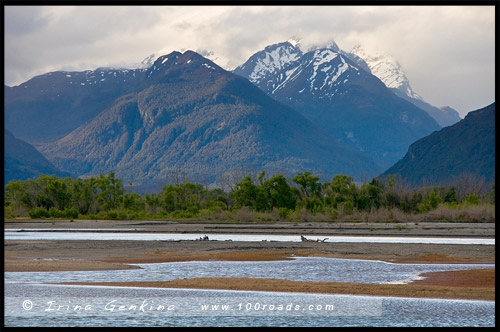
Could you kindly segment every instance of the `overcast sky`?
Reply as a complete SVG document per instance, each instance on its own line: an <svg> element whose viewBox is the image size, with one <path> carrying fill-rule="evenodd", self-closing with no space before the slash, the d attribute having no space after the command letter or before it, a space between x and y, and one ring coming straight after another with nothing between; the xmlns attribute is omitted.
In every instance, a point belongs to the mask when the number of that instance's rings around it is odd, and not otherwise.
<svg viewBox="0 0 500 332"><path fill-rule="evenodd" d="M356 44L361 44L365 49L390 54L398 60L409 80L414 91L422 96L424 100L438 107L448 105L458 110L462 118L469 111L483 107L494 102L495 92L495 10L494 6L416 6L369 7L365 6L261 6L158 7L154 6L72 7L67 6L47 7L24 6L20 7L5 6L5 84L12 86L17 85L37 75L56 70L84 70L107 66L130 68L152 53L191 50L201 52L213 52L217 64L229 70L243 63L253 54L268 45L287 40L293 36L302 37L302 47L334 39L341 49L348 51Z"/></svg>

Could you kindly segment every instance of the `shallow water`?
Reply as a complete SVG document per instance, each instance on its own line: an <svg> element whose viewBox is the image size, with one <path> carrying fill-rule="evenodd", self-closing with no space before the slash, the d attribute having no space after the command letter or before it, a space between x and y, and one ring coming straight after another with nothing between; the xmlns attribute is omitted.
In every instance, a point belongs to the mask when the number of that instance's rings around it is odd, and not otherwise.
<svg viewBox="0 0 500 332"><path fill-rule="evenodd" d="M277 278L301 281L327 281L373 283L404 283L420 278L419 274L427 272L487 268L494 268L495 264L398 264L379 261L314 257L296 257L292 260L254 262L200 261L147 264L138 264L142 269L107 271L35 272L8 272L4 274L5 282L5 326L214 326L382 326L392 327L495 326L495 301L424 299L301 293L228 291L214 290L162 289L154 288L48 285L43 283L109 281L165 281L183 278L208 277L234 277Z"/></svg>
<svg viewBox="0 0 500 332"><path fill-rule="evenodd" d="M364 296L278 293L280 292L250 292L108 287L57 286L15 283L8 283L5 289L5 326L189 326L385 326L389 327L432 326L495 326L495 303L490 301L445 300L398 298Z"/></svg>
<svg viewBox="0 0 500 332"><path fill-rule="evenodd" d="M121 233L117 237L117 233L97 232L87 232L83 231L73 232L58 232L38 231L31 229L10 229L5 231L4 236L4 240L107 240L105 241L116 240L168 241L191 240L196 240L208 235L210 240L221 241L240 241L251 242L272 241L301 242L301 237L298 235L262 235L240 234L196 234L192 233L188 234L170 233L129 233L125 232ZM308 235L307 238L313 240L319 240L332 243L336 242L351 243L413 243L436 244L471 244L494 245L496 239L476 238L464 238L400 237L366 236L324 236Z"/></svg>
<svg viewBox="0 0 500 332"><path fill-rule="evenodd" d="M297 281L319 281L373 283L405 283L419 278L418 274L430 272L488 268L494 268L495 264L398 264L372 260L342 259L318 257L296 257L292 260L276 261L197 261L145 264L135 264L143 269L136 269L109 271L81 271L59 272L5 272L5 282L31 282L40 283L75 282L138 281L165 281L184 278L211 277L238 277L287 279Z"/></svg>

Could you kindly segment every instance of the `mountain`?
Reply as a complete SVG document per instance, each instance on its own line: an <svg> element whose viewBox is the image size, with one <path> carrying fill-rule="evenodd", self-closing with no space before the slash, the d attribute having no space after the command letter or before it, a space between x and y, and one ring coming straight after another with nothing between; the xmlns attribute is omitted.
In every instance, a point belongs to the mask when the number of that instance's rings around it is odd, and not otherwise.
<svg viewBox="0 0 500 332"><path fill-rule="evenodd" d="M161 54L153 53L152 53L144 59L139 63L134 65L132 69L147 69L153 66L156 60L160 55Z"/></svg>
<svg viewBox="0 0 500 332"><path fill-rule="evenodd" d="M383 175L395 174L400 175L403 180L410 184L415 185L441 184L445 185L458 179L462 176L472 174L479 178L484 178L486 183L494 183L495 179L495 103L484 108L468 113L464 119L453 125L442 129L412 144L403 158L386 171Z"/></svg>
<svg viewBox="0 0 500 332"><path fill-rule="evenodd" d="M422 100L422 97L415 93L411 87L409 81L397 60L391 56L378 54L368 54L359 44L353 47L350 53L362 59L367 65L371 73L377 77L389 88L397 90L411 98L415 99Z"/></svg>
<svg viewBox="0 0 500 332"><path fill-rule="evenodd" d="M70 176L70 174L59 170L51 163L35 148L31 145L17 138L9 131L5 129L4 136L4 184L6 184L12 180L25 180L29 178L35 178L42 174L52 175L53 174L62 177Z"/></svg>
<svg viewBox="0 0 500 332"><path fill-rule="evenodd" d="M377 77L390 89L398 96L407 100L425 111L438 122L441 127L445 127L453 124L461 120L458 112L450 107L442 108L438 108L424 101L422 97L415 93L411 87L409 81L397 60L391 56L378 54L368 53L359 45L356 45L351 51L348 56L359 64L365 63L370 72Z"/></svg>
<svg viewBox="0 0 500 332"><path fill-rule="evenodd" d="M298 46L286 42L269 46L253 55L242 65L236 68L233 72L247 78L274 99L287 105L303 114L307 118L341 142L353 148L368 154L385 169L401 158L414 141L441 128L426 112L395 95L376 77L350 58L333 42L321 47L302 53Z"/></svg>
<svg viewBox="0 0 500 332"><path fill-rule="evenodd" d="M79 175L92 175L112 171L125 180L131 180L135 183L164 180L180 171L198 179L203 178L212 181L228 172L262 170L294 174L305 171L321 173L327 178L339 173L352 175L359 179L371 176L382 170L368 157L344 146L292 109L273 100L247 80L224 70L211 61L192 51L175 52L159 57L150 68L143 72L131 71L135 74L135 88L123 93L91 119L55 142L42 144L39 148L54 164L64 170L72 170Z"/></svg>
<svg viewBox="0 0 500 332"><path fill-rule="evenodd" d="M263 50L251 56L245 63L234 70L234 73L247 78L251 82L262 88L264 86L264 91L272 89L273 80L275 75L297 61L302 55L301 50L287 41L279 44L268 46Z"/></svg>
<svg viewBox="0 0 500 332"><path fill-rule="evenodd" d="M92 71L76 72L59 71L37 76L18 86L12 87L4 86L5 101L4 99L4 110L5 127L13 132L17 137L35 145L59 139L93 118L105 108L110 106L116 98L136 88L148 73L145 69L128 70L124 69L100 68Z"/></svg>

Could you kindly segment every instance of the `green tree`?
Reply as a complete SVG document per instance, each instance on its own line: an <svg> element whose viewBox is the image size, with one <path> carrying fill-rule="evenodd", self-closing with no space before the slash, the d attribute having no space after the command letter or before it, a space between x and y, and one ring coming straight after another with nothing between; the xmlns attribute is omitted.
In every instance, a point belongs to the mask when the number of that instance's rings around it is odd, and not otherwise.
<svg viewBox="0 0 500 332"><path fill-rule="evenodd" d="M72 205L76 208L79 213L84 215L89 214L96 214L100 210L99 201L99 192L98 181L93 177L85 179L78 179L71 182L70 190L72 194Z"/></svg>
<svg viewBox="0 0 500 332"><path fill-rule="evenodd" d="M232 193L236 204L241 207L244 206L250 207L256 209L257 192L258 188L253 182L250 176L245 176L240 182L236 183L236 189Z"/></svg>
<svg viewBox="0 0 500 332"><path fill-rule="evenodd" d="M154 193L150 194L146 193L144 198L145 202L145 207L146 211L154 213L158 213L161 210L162 206L161 202L160 195Z"/></svg>
<svg viewBox="0 0 500 332"><path fill-rule="evenodd" d="M145 203L142 197L133 191L132 193L122 195L119 199L120 205L123 209L135 211L136 212L143 211L145 207Z"/></svg>
<svg viewBox="0 0 500 332"><path fill-rule="evenodd" d="M458 202L458 197L454 186L452 186L445 192L444 196L444 200L443 198L444 203L453 203L457 204Z"/></svg>
<svg viewBox="0 0 500 332"><path fill-rule="evenodd" d="M307 197L320 197L321 189L321 185L318 181L320 177L312 176L310 172L299 173L299 174L293 178L293 182L297 183L300 187L300 193L302 198Z"/></svg>
<svg viewBox="0 0 500 332"><path fill-rule="evenodd" d="M419 212L425 212L430 211L437 208L441 202L441 196L434 189L429 192L429 193L426 199L423 200L423 201L418 208Z"/></svg>
<svg viewBox="0 0 500 332"><path fill-rule="evenodd" d="M169 185L164 186L162 191L160 200L162 201L164 207L167 212L171 212L179 210L186 210L190 209L191 211L196 212L200 208L204 190L202 184L194 184L187 182L183 184Z"/></svg>
<svg viewBox="0 0 500 332"><path fill-rule="evenodd" d="M355 185L351 176L341 175L337 175L333 178L331 183L326 183L325 190L325 203L335 209L339 208L340 203L345 208L345 212L352 213L354 207L357 200L357 189Z"/></svg>
<svg viewBox="0 0 500 332"><path fill-rule="evenodd" d="M274 207L280 208L295 209L295 207L298 195L298 191L290 186L283 175L278 174L269 179L264 182L261 187L261 191L266 199L267 204L266 205L268 210Z"/></svg>
<svg viewBox="0 0 500 332"><path fill-rule="evenodd" d="M357 204L358 208L364 210L369 211L373 208L378 209L382 204L382 195L384 191L384 184L375 178L369 183L367 185L366 183L361 186L358 197Z"/></svg>
<svg viewBox="0 0 500 332"><path fill-rule="evenodd" d="M71 194L67 183L71 181L71 179L59 179L54 176L47 178L48 182L45 191L47 196L51 203L51 207L53 207L58 210L63 210L70 207L71 199Z"/></svg>
<svg viewBox="0 0 500 332"><path fill-rule="evenodd" d="M117 179L114 172L110 172L106 177L101 174L97 180L97 186L100 190L98 200L102 205L104 210L107 211L118 208L120 195L121 197L124 192L123 184L121 179Z"/></svg>

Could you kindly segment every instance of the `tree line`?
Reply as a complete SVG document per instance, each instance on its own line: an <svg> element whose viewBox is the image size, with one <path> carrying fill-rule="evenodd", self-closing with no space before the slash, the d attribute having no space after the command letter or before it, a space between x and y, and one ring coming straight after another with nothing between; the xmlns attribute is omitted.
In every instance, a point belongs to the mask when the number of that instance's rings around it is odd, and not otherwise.
<svg viewBox="0 0 500 332"><path fill-rule="evenodd" d="M443 205L452 208L485 204L494 206L494 184L488 192L479 192L472 187L458 189L457 185L443 186L433 186L411 189L395 177L391 176L384 180L375 178L368 182L357 184L351 176L337 175L329 182L320 182L320 178L308 172L299 173L289 180L279 173L269 177L263 170L258 177L246 176L236 183L228 193L220 188L209 189L202 185L188 182L165 185L160 192L140 195L125 187L122 180L116 177L114 173L81 179L64 178L42 175L35 179L8 182L4 190L4 217L56 218L125 219L150 218L154 219L177 218L209 218L226 213L224 219L247 219L243 213L271 213L280 220L296 220L297 213L323 216L323 220L336 220L339 216L372 213L382 209L389 211L395 210L410 215L416 215L432 211Z"/></svg>

